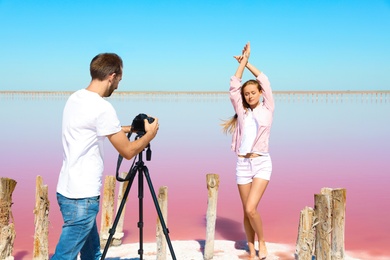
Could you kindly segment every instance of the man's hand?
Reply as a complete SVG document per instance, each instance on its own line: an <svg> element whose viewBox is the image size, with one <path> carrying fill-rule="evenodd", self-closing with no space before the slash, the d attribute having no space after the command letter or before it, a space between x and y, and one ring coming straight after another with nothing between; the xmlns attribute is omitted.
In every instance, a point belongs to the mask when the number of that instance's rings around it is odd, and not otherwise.
<svg viewBox="0 0 390 260"><path fill-rule="evenodd" d="M145 132L151 135L151 139L153 139L156 135L159 128L158 118L154 118L154 121L151 123L149 123L147 119L144 119Z"/></svg>
<svg viewBox="0 0 390 260"><path fill-rule="evenodd" d="M144 121L145 131L146 133L140 138L131 142L127 137L125 132L122 126L122 130L116 133L107 136L109 140L115 148L125 159L129 160L141 152L150 142L156 135L159 127L158 120L159 119L155 118L154 122L150 124L146 118Z"/></svg>

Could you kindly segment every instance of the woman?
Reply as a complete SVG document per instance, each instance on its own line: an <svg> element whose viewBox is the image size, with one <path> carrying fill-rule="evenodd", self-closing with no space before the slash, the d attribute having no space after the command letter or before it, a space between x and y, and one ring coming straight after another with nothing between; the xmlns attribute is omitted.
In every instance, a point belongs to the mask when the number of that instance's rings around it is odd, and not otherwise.
<svg viewBox="0 0 390 260"><path fill-rule="evenodd" d="M271 88L267 77L253 65L248 62L250 55L250 43L246 43L241 56L233 56L239 63L235 75L231 77L230 84L230 98L236 113L234 117L222 125L225 132L233 134L232 149L237 155L236 178L244 212L244 226L247 238L250 258L256 257L256 251L254 246L255 236L256 234L259 245L259 258L264 260L267 256L267 250L263 233L262 221L257 209L259 203L265 191L271 176L272 168L272 164L269 152L269 140L274 108L274 102ZM245 67L256 77L256 80L249 80L241 86L241 80Z"/></svg>

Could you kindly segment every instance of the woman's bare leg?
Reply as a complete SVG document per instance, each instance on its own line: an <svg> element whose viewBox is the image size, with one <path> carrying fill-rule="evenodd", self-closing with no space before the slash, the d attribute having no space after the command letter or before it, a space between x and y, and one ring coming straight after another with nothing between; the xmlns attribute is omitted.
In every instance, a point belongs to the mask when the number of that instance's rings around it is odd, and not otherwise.
<svg viewBox="0 0 390 260"><path fill-rule="evenodd" d="M239 190L244 210L244 225L248 241L248 245L250 254L252 255L255 253L254 244L254 234L258 236L260 258L264 258L267 254L267 250L265 244L262 225L262 221L260 215L257 210L258 205L265 191L269 181L262 179L258 178L254 178L252 183L244 185L238 185Z"/></svg>
<svg viewBox="0 0 390 260"><path fill-rule="evenodd" d="M243 207L244 217L244 221L243 219L244 224L244 228L246 235L248 246L250 257L255 257L256 255L256 251L254 246L255 236L255 232L251 225L250 221L246 213L245 208L246 202L247 202L251 187L252 183L247 184L243 185L238 185L238 187Z"/></svg>

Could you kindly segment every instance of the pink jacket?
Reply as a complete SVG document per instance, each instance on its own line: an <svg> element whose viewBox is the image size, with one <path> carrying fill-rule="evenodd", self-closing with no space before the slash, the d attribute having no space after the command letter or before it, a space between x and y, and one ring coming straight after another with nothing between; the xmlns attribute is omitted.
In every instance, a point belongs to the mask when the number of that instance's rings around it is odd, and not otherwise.
<svg viewBox="0 0 390 260"><path fill-rule="evenodd" d="M254 117L259 127L258 132L252 147L252 152L269 153L269 143L270 131L273 119L274 105L274 101L272 92L268 78L263 72L255 79L261 84L263 100L253 111ZM237 113L237 127L233 134L231 149L238 154L240 143L241 145L242 134L242 130L244 127L244 117L247 111L243 106L241 94L241 79L234 76L232 76L230 82L230 98L236 113Z"/></svg>

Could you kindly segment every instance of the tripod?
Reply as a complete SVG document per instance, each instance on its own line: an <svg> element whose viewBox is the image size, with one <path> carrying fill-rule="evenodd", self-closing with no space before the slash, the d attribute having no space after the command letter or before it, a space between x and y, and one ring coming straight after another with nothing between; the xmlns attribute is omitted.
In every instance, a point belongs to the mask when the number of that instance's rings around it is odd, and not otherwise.
<svg viewBox="0 0 390 260"><path fill-rule="evenodd" d="M143 208L144 186L144 181L143 177L145 176L149 187L162 228L164 234L169 247L170 252L173 260L177 260L168 234L169 232L165 224L163 217L153 186L149 173L148 169L145 165L142 159L142 150L138 156L138 160L128 173L128 174L124 180L118 176L118 169L121 162L123 158L121 156L118 158L117 175L117 181L129 181L124 194L112 227L109 231L109 236L104 249L101 259L104 260L108 250L110 244L114 234L122 212L126 202L128 195L136 174L138 173L138 187L139 209L139 220L138 224L139 232L139 248L138 253L140 256L140 260L143 260ZM151 155L150 144L148 144L147 156L147 160L150 160Z"/></svg>

